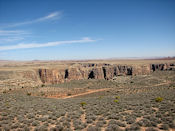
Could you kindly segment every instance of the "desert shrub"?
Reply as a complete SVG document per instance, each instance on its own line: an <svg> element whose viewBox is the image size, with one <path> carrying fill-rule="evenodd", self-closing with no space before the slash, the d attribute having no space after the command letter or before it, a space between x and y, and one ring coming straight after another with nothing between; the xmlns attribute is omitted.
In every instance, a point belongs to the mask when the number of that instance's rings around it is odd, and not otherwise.
<svg viewBox="0 0 175 131"><path fill-rule="evenodd" d="M148 127L152 126L151 125L151 122L147 119L143 118L142 120L143 122L143 126Z"/></svg>
<svg viewBox="0 0 175 131"><path fill-rule="evenodd" d="M104 123L102 121L98 121L96 124L96 126L101 127L102 127Z"/></svg>
<svg viewBox="0 0 175 131"><path fill-rule="evenodd" d="M119 99L120 97L121 96L116 96L115 99Z"/></svg>
<svg viewBox="0 0 175 131"><path fill-rule="evenodd" d="M8 92L5 90L4 89L3 94L6 94Z"/></svg>
<svg viewBox="0 0 175 131"><path fill-rule="evenodd" d="M54 116L53 115L52 120L56 120L57 118L58 117Z"/></svg>
<svg viewBox="0 0 175 131"><path fill-rule="evenodd" d="M155 98L156 103L157 102L159 102L163 101L163 98L162 97L159 97Z"/></svg>
<svg viewBox="0 0 175 131"><path fill-rule="evenodd" d="M105 131L120 131L120 130L119 126L115 125L116 124L112 124L108 126Z"/></svg>
<svg viewBox="0 0 175 131"><path fill-rule="evenodd" d="M40 131L39 127L37 127L33 130L36 131Z"/></svg>
<svg viewBox="0 0 175 131"><path fill-rule="evenodd" d="M80 130L84 128L84 126L82 122L78 119L79 120L73 120L73 123L75 130ZM69 123L69 125L70 125L70 124Z"/></svg>
<svg viewBox="0 0 175 131"><path fill-rule="evenodd" d="M93 120L88 118L86 121L88 124L93 122Z"/></svg>
<svg viewBox="0 0 175 131"><path fill-rule="evenodd" d="M110 125L117 125L117 124L116 120L112 120L114 119L110 120L108 123L108 127Z"/></svg>
<svg viewBox="0 0 175 131"><path fill-rule="evenodd" d="M81 130L85 128L80 124L81 125L74 125L74 129L77 130Z"/></svg>
<svg viewBox="0 0 175 131"><path fill-rule="evenodd" d="M24 128L26 126L24 124L20 124L19 127L20 128Z"/></svg>
<svg viewBox="0 0 175 131"><path fill-rule="evenodd" d="M104 96L99 96L98 99L102 99L103 97Z"/></svg>
<svg viewBox="0 0 175 131"><path fill-rule="evenodd" d="M91 119L94 121L95 121L97 117L95 115L91 115L90 118Z"/></svg>
<svg viewBox="0 0 175 131"><path fill-rule="evenodd" d="M55 125L56 121L54 120L53 119L50 123Z"/></svg>
<svg viewBox="0 0 175 131"><path fill-rule="evenodd" d="M38 126L39 124L39 122L35 121L33 121L32 124L32 126Z"/></svg>
<svg viewBox="0 0 175 131"><path fill-rule="evenodd" d="M60 120L60 122L62 122L66 120L66 118L65 117L61 117Z"/></svg>
<svg viewBox="0 0 175 131"><path fill-rule="evenodd" d="M175 120L171 122L169 122L170 129L171 128L175 129L175 121L174 123Z"/></svg>
<svg viewBox="0 0 175 131"><path fill-rule="evenodd" d="M156 127L157 127L157 123L153 121L151 121L151 126Z"/></svg>
<svg viewBox="0 0 175 131"><path fill-rule="evenodd" d="M41 96L44 96L46 94L43 92L41 92Z"/></svg>
<svg viewBox="0 0 175 131"><path fill-rule="evenodd" d="M68 128L64 128L64 131L73 131L70 127Z"/></svg>
<svg viewBox="0 0 175 131"><path fill-rule="evenodd" d="M51 129L50 127L50 131L57 131L57 128L56 127L52 127Z"/></svg>
<svg viewBox="0 0 175 131"><path fill-rule="evenodd" d="M82 107L86 105L86 102L81 102L80 104Z"/></svg>
<svg viewBox="0 0 175 131"><path fill-rule="evenodd" d="M152 127L150 127L145 130L146 131L158 131L158 130Z"/></svg>
<svg viewBox="0 0 175 131"><path fill-rule="evenodd" d="M18 131L25 131L21 128L20 128L18 129L16 130Z"/></svg>
<svg viewBox="0 0 175 131"><path fill-rule="evenodd" d="M19 126L19 124L17 123L14 124L10 127L13 129L17 129Z"/></svg>
<svg viewBox="0 0 175 131"><path fill-rule="evenodd" d="M43 121L41 122L46 122L48 119L45 117L39 120Z"/></svg>
<svg viewBox="0 0 175 131"><path fill-rule="evenodd" d="M48 122L44 122L43 125L48 127L49 126Z"/></svg>
<svg viewBox="0 0 175 131"><path fill-rule="evenodd" d="M27 118L30 119L34 118L34 115L33 114L29 114L28 113Z"/></svg>
<svg viewBox="0 0 175 131"><path fill-rule="evenodd" d="M108 121L109 119L113 119L118 120L119 118L117 115L112 113L113 114L108 115L107 117Z"/></svg>
<svg viewBox="0 0 175 131"><path fill-rule="evenodd" d="M138 125L141 126L145 125L144 124L142 120L141 120L135 123Z"/></svg>
<svg viewBox="0 0 175 131"><path fill-rule="evenodd" d="M5 129L0 128L0 131L10 131L10 127L6 125L7 126L2 127Z"/></svg>
<svg viewBox="0 0 175 131"><path fill-rule="evenodd" d="M30 96L31 96L31 92L27 92L27 95Z"/></svg>
<svg viewBox="0 0 175 131"><path fill-rule="evenodd" d="M131 118L132 119L127 120L127 124L131 124L135 122L135 120Z"/></svg>
<svg viewBox="0 0 175 131"><path fill-rule="evenodd" d="M162 116L163 115L159 112L157 112L156 115L156 117L161 118Z"/></svg>
<svg viewBox="0 0 175 131"><path fill-rule="evenodd" d="M95 126L89 126L87 129L87 131L99 131L99 129Z"/></svg>
<svg viewBox="0 0 175 131"><path fill-rule="evenodd" d="M8 116L8 113L4 112L0 114L3 116ZM7 120L5 118L7 117L3 117L0 119Z"/></svg>
<svg viewBox="0 0 175 131"><path fill-rule="evenodd" d="M65 112L61 112L60 114L61 116L65 116Z"/></svg>
<svg viewBox="0 0 175 131"><path fill-rule="evenodd" d="M116 103L120 102L116 99L116 100L113 101Z"/></svg>
<svg viewBox="0 0 175 131"><path fill-rule="evenodd" d="M42 131L48 131L48 130L47 126L41 126L37 128L39 129L37 130Z"/></svg>
<svg viewBox="0 0 175 131"><path fill-rule="evenodd" d="M140 131L140 126L139 126L135 124L130 125L132 126L126 128L126 131Z"/></svg>
<svg viewBox="0 0 175 131"><path fill-rule="evenodd" d="M117 121L117 125L121 127L126 127L126 124L119 121Z"/></svg>
<svg viewBox="0 0 175 131"><path fill-rule="evenodd" d="M82 123L82 127L85 128L87 127L87 123Z"/></svg>
<svg viewBox="0 0 175 131"><path fill-rule="evenodd" d="M55 126L56 130L57 131L58 130L59 131L63 131L63 126L60 124Z"/></svg>
<svg viewBox="0 0 175 131"><path fill-rule="evenodd" d="M99 121L103 121L104 119L104 117L99 117L98 119Z"/></svg>
<svg viewBox="0 0 175 131"><path fill-rule="evenodd" d="M160 129L164 130L168 130L169 129L169 125L167 124L162 124L160 127Z"/></svg>
<svg viewBox="0 0 175 131"><path fill-rule="evenodd" d="M72 94L71 93L67 93L67 96L71 96Z"/></svg>
<svg viewBox="0 0 175 131"><path fill-rule="evenodd" d="M70 123L66 121L64 121L63 124L64 127L70 127Z"/></svg>

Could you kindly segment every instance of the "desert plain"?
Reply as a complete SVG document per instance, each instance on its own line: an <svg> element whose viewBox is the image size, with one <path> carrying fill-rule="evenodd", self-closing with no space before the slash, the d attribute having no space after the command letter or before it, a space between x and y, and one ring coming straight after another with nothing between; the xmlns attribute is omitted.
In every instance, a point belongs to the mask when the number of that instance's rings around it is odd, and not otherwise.
<svg viewBox="0 0 175 131"><path fill-rule="evenodd" d="M138 60L100 60L68 61L0 61L0 131L6 131L10 130L19 131L48 131L46 130L55 131L109 131L151 131L164 130L175 131L175 59L162 59L142 60Z"/></svg>

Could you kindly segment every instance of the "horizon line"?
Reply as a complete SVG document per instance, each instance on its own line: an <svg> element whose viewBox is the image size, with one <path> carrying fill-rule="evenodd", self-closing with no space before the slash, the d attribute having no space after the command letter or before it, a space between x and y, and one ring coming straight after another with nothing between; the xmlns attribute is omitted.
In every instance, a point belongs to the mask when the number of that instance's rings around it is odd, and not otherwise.
<svg viewBox="0 0 175 131"><path fill-rule="evenodd" d="M26 60L12 60L4 59L0 59L0 61L18 61L16 62L20 61L18 62L27 61L87 61L102 60L175 60L175 56L159 56L155 57L122 57L110 58L106 58L102 59L104 58L99 59L101 58L87 59L49 59L51 60L47 59L45 60L43 59L44 60L40 59Z"/></svg>

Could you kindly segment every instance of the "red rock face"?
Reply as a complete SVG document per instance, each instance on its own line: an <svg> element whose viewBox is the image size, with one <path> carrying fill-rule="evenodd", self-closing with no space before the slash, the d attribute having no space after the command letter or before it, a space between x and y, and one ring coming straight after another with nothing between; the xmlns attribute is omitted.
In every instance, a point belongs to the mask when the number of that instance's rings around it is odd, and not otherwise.
<svg viewBox="0 0 175 131"><path fill-rule="evenodd" d="M65 72L64 70L50 69L39 69L39 74L40 78L43 83L48 83L53 84L60 83L64 82Z"/></svg>
<svg viewBox="0 0 175 131"><path fill-rule="evenodd" d="M75 67L70 67L67 69L39 69L38 71L40 78L43 83L50 84L62 83L66 81L74 80L89 79L104 79L108 80L111 79L116 76L125 75L147 75L151 73L152 72L159 70L161 71L166 70L170 70L173 65L174 67L174 64L151 64L135 66L121 65L100 64L99 64L80 64L79 66Z"/></svg>

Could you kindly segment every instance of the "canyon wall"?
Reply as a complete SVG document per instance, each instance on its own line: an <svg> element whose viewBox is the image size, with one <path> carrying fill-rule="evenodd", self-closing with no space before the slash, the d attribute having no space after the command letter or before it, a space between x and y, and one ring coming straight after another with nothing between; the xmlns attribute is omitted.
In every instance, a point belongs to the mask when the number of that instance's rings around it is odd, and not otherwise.
<svg viewBox="0 0 175 131"><path fill-rule="evenodd" d="M40 78L43 83L47 84L51 84L62 83L66 81L74 80L89 79L104 79L109 80L115 77L123 75L146 75L150 74L150 73L158 70L162 71L169 70L174 70L174 68L175 64L166 63L164 64L155 64L137 65L119 65L113 64L115 65L109 64L104 64L84 63L79 63L78 65L74 66L70 66L69 68L61 69L55 69L57 68L51 69L38 69L37 71Z"/></svg>
<svg viewBox="0 0 175 131"><path fill-rule="evenodd" d="M148 61L144 60L135 61L131 61L127 60L129 61L104 61L107 63L102 63L103 61L93 61L90 63L91 61L67 61L59 62L61 61L56 61L24 62L17 62L13 64L8 64L4 64L0 63L0 90L5 89L8 87L12 88L12 87L16 88L17 87L35 87L40 86L43 84L47 85L52 84L62 83L73 80L92 79L100 79L109 80L114 78L115 77L124 76L147 75L151 74L152 72L159 71L165 71L172 70L175 74L175 60L171 61L161 60L152 60Z"/></svg>

